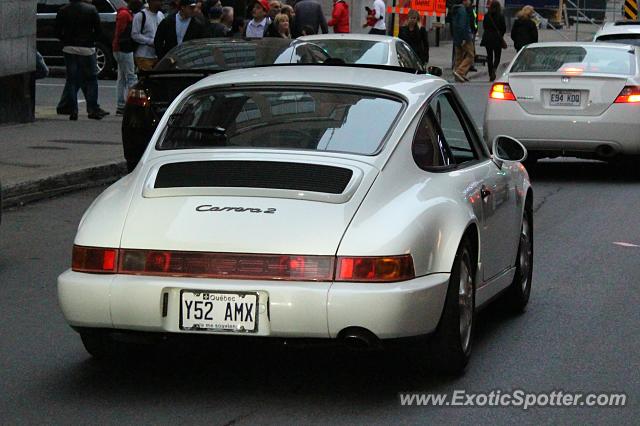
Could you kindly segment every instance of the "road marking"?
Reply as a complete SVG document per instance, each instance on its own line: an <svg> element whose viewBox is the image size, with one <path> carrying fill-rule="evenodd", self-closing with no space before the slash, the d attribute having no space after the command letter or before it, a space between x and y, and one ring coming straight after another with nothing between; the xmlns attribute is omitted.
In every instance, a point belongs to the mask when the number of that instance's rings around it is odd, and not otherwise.
<svg viewBox="0 0 640 426"><path fill-rule="evenodd" d="M613 242L614 245L616 245L624 247L629 247L640 248L640 245L632 244L633 243L621 242Z"/></svg>

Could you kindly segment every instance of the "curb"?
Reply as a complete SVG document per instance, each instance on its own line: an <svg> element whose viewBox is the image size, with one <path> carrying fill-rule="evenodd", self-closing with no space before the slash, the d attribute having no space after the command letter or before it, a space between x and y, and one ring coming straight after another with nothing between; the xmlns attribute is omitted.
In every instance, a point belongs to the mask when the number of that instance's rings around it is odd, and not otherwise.
<svg viewBox="0 0 640 426"><path fill-rule="evenodd" d="M91 187L112 183L127 174L126 162L122 161L87 168L59 174L36 180L3 187L2 190L2 209L26 204L32 202Z"/></svg>

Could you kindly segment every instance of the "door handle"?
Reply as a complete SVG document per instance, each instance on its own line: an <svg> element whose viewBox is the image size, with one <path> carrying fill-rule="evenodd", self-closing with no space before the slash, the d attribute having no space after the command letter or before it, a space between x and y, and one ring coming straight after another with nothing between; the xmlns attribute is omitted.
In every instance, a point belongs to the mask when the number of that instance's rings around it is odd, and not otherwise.
<svg viewBox="0 0 640 426"><path fill-rule="evenodd" d="M490 196L491 194L491 190L487 188L487 187L483 185L480 190L481 197L483 200Z"/></svg>

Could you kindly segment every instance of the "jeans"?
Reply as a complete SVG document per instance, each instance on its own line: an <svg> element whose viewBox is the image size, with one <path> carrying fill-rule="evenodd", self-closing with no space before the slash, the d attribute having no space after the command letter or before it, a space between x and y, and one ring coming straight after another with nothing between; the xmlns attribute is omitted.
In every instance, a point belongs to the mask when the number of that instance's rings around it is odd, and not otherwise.
<svg viewBox="0 0 640 426"><path fill-rule="evenodd" d="M489 71L490 78L495 79L495 75L497 68L500 64L502 48L500 44L499 46L486 46L487 54L487 64Z"/></svg>
<svg viewBox="0 0 640 426"><path fill-rule="evenodd" d="M117 108L121 110L124 109L129 90L137 81L137 77L135 73L134 59L132 51L128 53L117 51L112 53L118 65L118 69L116 89L116 102Z"/></svg>
<svg viewBox="0 0 640 426"><path fill-rule="evenodd" d="M86 56L63 53L66 67L66 80L62 95L58 105L58 110L63 110L67 113L78 113L77 91L82 88L86 100L88 113L96 112L99 110L98 99L98 89L96 59L95 54Z"/></svg>

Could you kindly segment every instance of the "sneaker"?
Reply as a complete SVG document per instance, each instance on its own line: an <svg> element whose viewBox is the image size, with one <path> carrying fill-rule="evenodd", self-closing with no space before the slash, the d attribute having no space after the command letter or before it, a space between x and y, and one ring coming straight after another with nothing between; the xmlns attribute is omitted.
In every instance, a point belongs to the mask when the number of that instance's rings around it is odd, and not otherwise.
<svg viewBox="0 0 640 426"><path fill-rule="evenodd" d="M457 72L455 70L453 73L454 77L457 82L465 82L469 80L467 79Z"/></svg>
<svg viewBox="0 0 640 426"><path fill-rule="evenodd" d="M124 113L124 108L119 108L121 107L117 108L115 114L118 115L123 115Z"/></svg>
<svg viewBox="0 0 640 426"><path fill-rule="evenodd" d="M69 115L69 120L73 121L77 121L78 119L78 112L70 112ZM61 115L63 115L62 113ZM64 115L66 115L65 113Z"/></svg>

